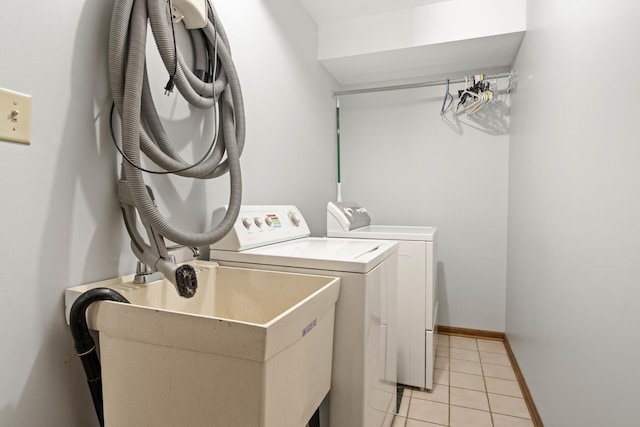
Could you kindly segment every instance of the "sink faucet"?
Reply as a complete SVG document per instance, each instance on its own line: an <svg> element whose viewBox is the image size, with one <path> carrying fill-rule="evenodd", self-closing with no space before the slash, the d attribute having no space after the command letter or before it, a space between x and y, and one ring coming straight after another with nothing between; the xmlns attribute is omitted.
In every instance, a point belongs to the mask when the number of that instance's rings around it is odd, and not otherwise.
<svg viewBox="0 0 640 427"><path fill-rule="evenodd" d="M196 247L190 247L191 251L192 249L193 256L194 258L198 258L200 256L200 252L198 248Z"/></svg>
<svg viewBox="0 0 640 427"><path fill-rule="evenodd" d="M197 247L193 247L180 245L176 245L172 246L168 246L167 249L169 251L173 251L178 250L183 248L187 248L191 250L193 257L193 258L197 258L200 256L200 252L198 248ZM175 263L175 258L174 261Z"/></svg>
<svg viewBox="0 0 640 427"><path fill-rule="evenodd" d="M156 270L142 262L138 260L136 266L136 272L134 278L134 283L139 284L146 284L155 281L159 280L164 279L164 275L160 272Z"/></svg>
<svg viewBox="0 0 640 427"><path fill-rule="evenodd" d="M190 298L195 295L197 288L197 275L195 269L189 264L176 265L176 257L169 253L164 236L150 224L142 223L148 239L143 238L138 226L139 218L136 205L131 196L126 179L122 178L118 185L118 195L126 228L131 240L131 249L138 260L137 271L134 282L139 283L146 283L164 278L170 281L175 287L179 295L185 298ZM147 192L155 205L155 200L152 190L147 186ZM197 252L192 249L194 256Z"/></svg>

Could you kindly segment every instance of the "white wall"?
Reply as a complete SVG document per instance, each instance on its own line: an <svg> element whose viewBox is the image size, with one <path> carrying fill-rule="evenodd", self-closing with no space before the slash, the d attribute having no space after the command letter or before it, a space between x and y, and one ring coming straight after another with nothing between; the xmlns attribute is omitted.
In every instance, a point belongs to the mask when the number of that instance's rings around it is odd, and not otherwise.
<svg viewBox="0 0 640 427"><path fill-rule="evenodd" d="M368 208L375 224L438 226L439 232L439 324L504 332L505 324L507 186L508 172L508 98L503 96L484 112L492 119L474 123L463 117L466 124L458 124L453 128L440 118L440 113L445 87L348 96L341 97L341 130L343 199L357 202ZM493 129L494 135L469 126L488 129L488 123L501 124ZM451 92L457 94L458 87L452 87ZM453 116L450 112L446 117L451 121Z"/></svg>
<svg viewBox="0 0 640 427"><path fill-rule="evenodd" d="M512 98L512 130L510 140L510 169L507 308L507 334L546 427L585 426L639 426L640 376L640 342L638 338L640 287L640 166L640 146L637 134L640 60L635 49L640 33L636 20L640 13L640 3L627 0L613 3L600 0L589 2L541 0L529 2L528 29L517 62L520 78L518 90Z"/></svg>
<svg viewBox="0 0 640 427"><path fill-rule="evenodd" d="M107 38L112 2L96 1L67 2L58 0L36 4L32 1L6 3L0 18L0 38L5 41L0 48L0 87L33 95L33 144L29 146L0 142L0 232L3 273L0 277L0 379L0 426L88 427L97 424L79 360L64 364L73 347L63 314L63 294L64 288L132 272L135 267L115 198L118 161L109 136L107 114L110 102L106 71ZM330 90L334 83L315 60L316 28L297 1L244 1L220 0L215 3L227 31L245 95L248 129L246 150L242 158L245 203L295 203L303 210L317 236L324 231L325 203L334 193L334 109ZM227 196L226 180L208 183L153 178L149 181L161 197L161 204L173 222L198 229L208 226L212 209L224 203ZM173 133L189 132L190 121L181 121L168 128Z"/></svg>
<svg viewBox="0 0 640 427"><path fill-rule="evenodd" d="M316 59L317 39L317 28L297 0L254 0L250 2L225 0L214 3L222 18L230 38L231 47L241 80L247 110L248 138L246 150L242 158L244 191L243 204L296 204L310 224L312 235L320 236L325 232L326 204L334 194L335 182L335 108L331 92L335 84Z"/></svg>

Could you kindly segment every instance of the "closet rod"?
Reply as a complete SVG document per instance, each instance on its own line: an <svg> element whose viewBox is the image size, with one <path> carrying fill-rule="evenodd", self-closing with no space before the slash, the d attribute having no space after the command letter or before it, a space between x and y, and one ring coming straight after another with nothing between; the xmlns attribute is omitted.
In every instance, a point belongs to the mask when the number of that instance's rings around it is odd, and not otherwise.
<svg viewBox="0 0 640 427"><path fill-rule="evenodd" d="M349 90L337 91L333 91L333 96L351 95L358 94L378 92L398 90L419 88L436 86L447 85L447 79L443 80L397 85L366 88ZM514 72L513 72L490 75L487 75L486 79L514 78ZM450 79L449 84L465 83L465 78L459 78L457 79Z"/></svg>

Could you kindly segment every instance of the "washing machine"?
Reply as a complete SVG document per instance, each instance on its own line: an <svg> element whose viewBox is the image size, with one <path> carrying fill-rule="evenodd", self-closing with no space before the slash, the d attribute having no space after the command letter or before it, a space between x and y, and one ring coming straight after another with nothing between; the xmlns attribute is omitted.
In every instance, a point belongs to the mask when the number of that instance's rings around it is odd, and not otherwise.
<svg viewBox="0 0 640 427"><path fill-rule="evenodd" d="M435 350L437 343L437 322L438 306L437 283L437 227L372 225L367 209L355 203L345 202L329 202L327 206L327 236L339 238L385 240L393 240L398 242L398 293L397 297L398 329L398 383L432 390L435 359Z"/></svg>
<svg viewBox="0 0 640 427"><path fill-rule="evenodd" d="M336 306L333 349L331 388L320 412L320 425L334 427L390 427L396 408L397 365L396 313L398 243L390 241L310 237L310 230L303 216L295 206L248 206L244 205L233 228L222 240L210 246L210 259L225 266L325 275L341 278L341 291ZM219 208L213 215L215 224L225 215L226 208Z"/></svg>

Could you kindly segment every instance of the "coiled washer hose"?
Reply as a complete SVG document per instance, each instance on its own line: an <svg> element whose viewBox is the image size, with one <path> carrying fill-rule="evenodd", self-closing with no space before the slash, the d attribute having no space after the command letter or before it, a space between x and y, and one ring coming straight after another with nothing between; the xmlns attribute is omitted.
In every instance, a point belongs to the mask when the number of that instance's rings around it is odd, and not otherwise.
<svg viewBox="0 0 640 427"><path fill-rule="evenodd" d="M187 66L182 55L175 45L173 29L165 0L115 0L111 23L108 62L110 87L116 109L120 117L123 152L133 165L123 160L121 174L127 185L143 224L150 226L162 236L173 242L187 246L205 246L219 240L231 229L240 210L242 186L239 158L243 150L245 137L245 121L242 94L237 74L232 59L226 34L214 8L209 2L208 21L205 28L190 31L192 40L199 39L194 45L195 61L202 68L203 57L209 62L205 70L217 70L210 81L204 81L202 71L195 73ZM228 171L230 175L230 191L228 212L221 222L205 233L183 231L172 226L159 212L147 189L140 169L134 165L140 165L140 150L160 168L182 176L203 179L218 177ZM147 22L149 22L162 60L180 94L194 107L212 110L213 115L218 114L217 141L206 159L191 166L184 161L172 146L159 118L151 96L145 65Z"/></svg>
<svg viewBox="0 0 640 427"><path fill-rule="evenodd" d="M96 412L101 427L104 427L103 404L102 391L101 368L94 341L89 332L86 319L86 311L91 304L98 301L109 300L124 303L130 303L127 299L117 292L108 288L96 288L88 291L79 296L73 304L70 311L70 329L74 340L75 350L82 362L87 378L87 380Z"/></svg>

